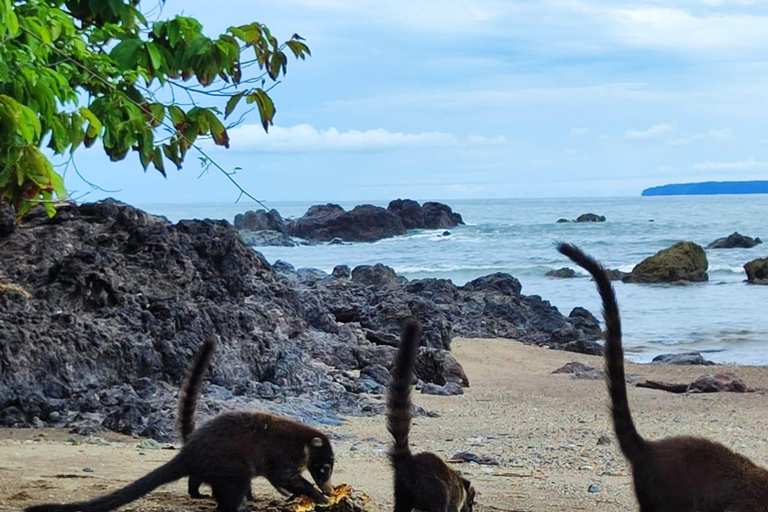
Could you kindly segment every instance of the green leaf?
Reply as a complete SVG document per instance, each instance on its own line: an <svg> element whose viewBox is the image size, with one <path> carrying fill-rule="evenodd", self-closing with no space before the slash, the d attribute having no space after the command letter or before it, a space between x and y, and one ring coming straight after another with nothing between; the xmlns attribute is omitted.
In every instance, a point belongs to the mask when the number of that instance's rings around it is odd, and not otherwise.
<svg viewBox="0 0 768 512"><path fill-rule="evenodd" d="M139 50L140 50L144 43L139 39L127 39L124 40L114 47L110 53L110 57L124 70L134 67L137 60Z"/></svg>
<svg viewBox="0 0 768 512"><path fill-rule="evenodd" d="M152 68L156 71L160 71L163 66L163 59L160 51L155 44L151 43L146 43L146 47L152 64Z"/></svg>
<svg viewBox="0 0 768 512"><path fill-rule="evenodd" d="M247 102L250 103L256 102L258 107L262 123L264 130L268 132L269 126L273 124L273 120L276 110L273 101L265 91L261 89L257 89L255 92L248 96Z"/></svg>
<svg viewBox="0 0 768 512"><path fill-rule="evenodd" d="M173 124L177 127L185 122L186 116L183 110L179 107L175 105L170 105L168 108L168 113L170 117Z"/></svg>
<svg viewBox="0 0 768 512"><path fill-rule="evenodd" d="M235 109L240 101L246 93L246 91L244 91L231 96L227 103L225 109L225 119L229 117L229 116Z"/></svg>
<svg viewBox="0 0 768 512"><path fill-rule="evenodd" d="M224 126L216 115L211 112L206 112L210 128L210 132L216 145L223 146L229 149L229 137Z"/></svg>

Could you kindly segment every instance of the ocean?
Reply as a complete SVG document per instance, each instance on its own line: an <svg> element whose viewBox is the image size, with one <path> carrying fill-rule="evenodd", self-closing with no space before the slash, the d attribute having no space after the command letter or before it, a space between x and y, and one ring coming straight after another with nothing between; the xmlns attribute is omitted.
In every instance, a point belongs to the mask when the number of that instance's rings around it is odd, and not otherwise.
<svg viewBox="0 0 768 512"><path fill-rule="evenodd" d="M481 200L442 200L463 216L466 225L450 229L450 236L440 236L443 231L415 231L406 235L371 243L285 247L257 247L271 263L281 259L297 267L313 267L329 272L337 265L386 264L408 279L447 278L458 285L493 272L509 272L521 281L525 295L536 294L551 302L566 316L574 306L584 306L599 317L601 304L593 284L582 271L575 279L546 278L545 272L572 264L555 250L556 241L577 243L609 267L629 271L646 257L681 240L690 240L704 246L735 231L767 241L751 249L707 250L710 282L685 285L647 285L615 283L623 320L625 346L629 360L648 363L657 354L699 351L715 362L768 365L768 286L746 285L743 263L768 256L768 195L704 196ZM163 215L173 221L192 218L234 219L235 215L255 207L247 204L167 204L140 206L148 212ZM268 203L285 217L301 217L314 202ZM605 223L555 223L560 218L573 219L585 212L607 216ZM359 203L341 203L348 210ZM371 203L385 206L389 201Z"/></svg>

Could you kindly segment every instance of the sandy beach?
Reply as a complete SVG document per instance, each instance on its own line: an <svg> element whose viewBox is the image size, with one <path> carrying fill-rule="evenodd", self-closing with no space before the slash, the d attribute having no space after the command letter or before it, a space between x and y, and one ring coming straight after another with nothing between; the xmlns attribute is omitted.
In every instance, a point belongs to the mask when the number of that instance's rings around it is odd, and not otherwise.
<svg viewBox="0 0 768 512"><path fill-rule="evenodd" d="M628 468L615 442L597 444L601 435L613 438L603 380L577 380L568 375L552 375L552 371L572 360L601 366L601 358L526 346L509 340L456 339L452 349L470 377L471 387L459 397L414 396L415 403L439 414L439 418L417 417L412 428L412 445L415 450L429 450L448 458L462 450L497 460L499 465L454 464L471 479L477 489L479 510L527 511L636 511ZM103 432L98 440L75 436L61 430L1 429L0 434L0 511L10 511L46 501L69 502L99 495L134 480L173 456L174 450L139 448L140 440ZM680 395L630 386L630 401L640 433L649 439L677 434L702 435L722 443L768 467L768 438L763 427L768 406L764 392ZM335 483L346 482L372 496L371 510L391 510L391 477L385 454L389 440L382 417L349 419L343 426L326 429L333 434L336 456ZM722 371L735 372L750 388L768 389L768 367L679 367L629 364L626 371L639 378L683 382ZM188 500L185 480L152 492L149 496L121 509L127 511L152 511L213 510L213 503ZM278 494L262 480L253 481L256 498L276 499ZM257 509L248 504L243 509Z"/></svg>

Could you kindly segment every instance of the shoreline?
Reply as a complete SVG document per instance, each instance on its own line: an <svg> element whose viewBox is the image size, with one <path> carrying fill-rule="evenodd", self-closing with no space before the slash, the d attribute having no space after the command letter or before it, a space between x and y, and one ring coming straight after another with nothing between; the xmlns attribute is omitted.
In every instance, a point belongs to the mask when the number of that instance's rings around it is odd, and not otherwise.
<svg viewBox="0 0 768 512"><path fill-rule="evenodd" d="M469 476L478 490L479 511L636 511L628 469L615 441L603 446L596 443L602 435L613 439L604 380L583 380L550 373L567 362L578 361L601 367L601 357L552 350L503 339L454 339L453 352L466 371L471 384L462 396L440 397L414 393L414 403L439 414L439 418L415 417L410 440L415 451L430 450L447 459L461 450L498 460L499 466L453 465ZM60 430L0 429L0 511L9 511L45 501L70 501L100 494L130 482L171 457L176 451L137 449L138 440L108 432L97 435L118 445L66 444L68 438L84 439ZM763 466L768 465L768 441L760 428L768 406L764 392L680 395L629 386L629 399L640 433L650 439L671 435L694 434L717 440ZM366 418L348 417L342 426L329 428L337 455L335 483L346 482L371 496L370 510L391 511L391 475L385 455L390 440L382 416ZM683 381L722 371L733 371L752 388L768 388L768 369L764 367L723 365L714 367L643 365L627 364L627 373L658 380ZM211 502L194 502L187 497L184 480L158 490L122 510L133 512L210 510ZM253 481L257 498L278 496L261 478ZM259 510L260 503L246 505L243 510ZM599 486L600 492L587 492L592 484ZM94 473L83 473L83 467L93 467Z"/></svg>

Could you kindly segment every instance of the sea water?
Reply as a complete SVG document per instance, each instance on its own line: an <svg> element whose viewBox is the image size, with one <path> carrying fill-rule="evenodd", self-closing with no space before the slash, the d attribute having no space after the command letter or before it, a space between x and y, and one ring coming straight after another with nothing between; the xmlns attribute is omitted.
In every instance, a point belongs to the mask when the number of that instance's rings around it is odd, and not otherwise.
<svg viewBox="0 0 768 512"><path fill-rule="evenodd" d="M566 316L574 306L584 306L599 317L601 305L593 283L581 271L575 279L546 278L546 271L573 265L555 250L556 241L576 243L602 261L607 267L627 271L646 257L681 240L690 240L704 246L735 231L767 241L751 249L708 249L709 282L684 285L648 285L615 283L622 316L628 358L642 363L651 360L656 354L701 351L712 361L768 365L768 286L747 285L743 265L752 259L768 257L768 195L745 196L703 196L554 199L461 200L444 201L463 216L466 225L450 228L450 236L442 236L443 230L417 230L405 235L372 243L256 248L271 262L282 259L298 268L313 267L329 272L337 265L385 264L409 279L448 278L458 285L492 272L508 272L521 281L524 295L539 295L553 304ZM236 214L255 207L241 204L169 205L144 205L144 209L175 221L185 218L223 218L232 222ZM285 217L299 217L314 203L269 203ZM555 223L560 218L574 219L584 212L607 216L606 223ZM348 210L356 203L340 203ZM372 204L387 206L387 201Z"/></svg>

